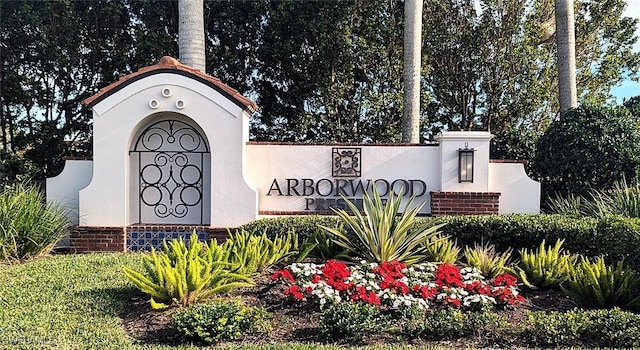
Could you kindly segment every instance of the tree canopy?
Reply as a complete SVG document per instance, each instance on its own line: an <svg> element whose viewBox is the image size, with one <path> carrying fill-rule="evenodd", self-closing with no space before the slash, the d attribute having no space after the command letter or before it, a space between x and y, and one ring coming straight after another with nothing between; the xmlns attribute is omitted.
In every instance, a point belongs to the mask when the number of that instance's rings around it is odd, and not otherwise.
<svg viewBox="0 0 640 350"><path fill-rule="evenodd" d="M271 0L234 1L230 0L204 0L206 38L207 72L259 103L260 110L252 116L251 137L255 140L310 142L395 142L400 141L403 91L402 87L403 3L396 0L345 0L317 1ZM177 1L129 0L115 1L21 0L0 2L0 148L24 156L37 165L41 177L55 175L62 167L62 155L90 155L91 114L80 102L122 76L155 62L165 55L177 56ZM424 140L441 130L489 130L499 135L521 128L541 133L551 123L558 110L553 0L481 0L479 8L473 0L424 0L423 22L421 131ZM636 20L623 17L624 0L576 0L577 73L579 100L602 104L608 100L610 88L640 69L640 55L632 50Z"/></svg>

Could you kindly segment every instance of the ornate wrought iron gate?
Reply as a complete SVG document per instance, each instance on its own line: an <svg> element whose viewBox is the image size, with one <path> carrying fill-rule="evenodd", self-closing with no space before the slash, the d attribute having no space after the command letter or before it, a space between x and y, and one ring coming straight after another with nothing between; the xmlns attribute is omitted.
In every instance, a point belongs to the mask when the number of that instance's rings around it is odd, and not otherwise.
<svg viewBox="0 0 640 350"><path fill-rule="evenodd" d="M205 159L210 154L207 142L200 133L192 126L182 121L176 120L164 120L153 123L145 128L135 142L130 154L137 156L137 169L138 177L137 181L138 193L138 223L205 224L204 207L203 203Z"/></svg>

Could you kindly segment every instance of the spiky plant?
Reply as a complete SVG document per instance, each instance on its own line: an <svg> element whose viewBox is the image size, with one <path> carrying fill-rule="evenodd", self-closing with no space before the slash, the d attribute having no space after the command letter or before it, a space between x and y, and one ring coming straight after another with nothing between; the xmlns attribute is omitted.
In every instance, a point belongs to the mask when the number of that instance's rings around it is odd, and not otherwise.
<svg viewBox="0 0 640 350"><path fill-rule="evenodd" d="M572 267L577 262L577 256L562 252L561 247L564 241L562 240L557 240L554 246L546 247L543 239L538 249L534 252L530 252L526 249L520 250L521 257L519 266L517 267L517 271L523 283L531 288L545 288L556 287L561 283L569 278Z"/></svg>
<svg viewBox="0 0 640 350"><path fill-rule="evenodd" d="M413 197L409 198L401 211L403 199L402 194L395 196L392 191L384 204L382 200L375 186L371 195L365 193L363 200L364 216L355 204L345 198L345 202L349 208L349 212L343 209L332 209L346 228L354 234L348 236L339 228L334 228L323 226L319 226L333 236L334 241L357 257L368 261L381 263L387 261L397 260L410 265L424 260L427 252L425 244L431 237L435 236L442 225L432 225L428 223L416 225L416 215L425 203L412 207Z"/></svg>
<svg viewBox="0 0 640 350"><path fill-rule="evenodd" d="M457 261L460 254L460 250L455 241L452 241L449 236L443 236L439 234L430 238L425 245L426 251L426 260L432 262L453 264Z"/></svg>
<svg viewBox="0 0 640 350"><path fill-rule="evenodd" d="M578 265L574 267L571 271L570 279L565 283L561 287L564 292L582 305L589 307L603 307L610 308L616 306L630 308L636 308L640 307L640 296L637 295L637 288L640 282L640 279L633 270L624 266L623 262L618 262L614 267L605 264L603 257L599 257L593 262L582 256Z"/></svg>
<svg viewBox="0 0 640 350"><path fill-rule="evenodd" d="M143 292L151 296L150 303L153 308L163 308L173 303L185 306L210 297L216 294L227 292L234 288L249 286L253 285L249 277L242 274L229 272L230 264L228 260L229 252L214 240L210 244L199 242L195 231L190 238L188 247L182 238L168 242L164 241L161 253L152 248L151 252L143 256L145 269L145 274L123 266L124 275Z"/></svg>
<svg viewBox="0 0 640 350"><path fill-rule="evenodd" d="M247 275L253 275L266 269L296 254L297 242L298 238L296 234L291 232L285 237L276 236L273 240L267 237L266 230L260 236L244 230L241 230L234 233L229 232L229 239L223 244L223 248L229 252L229 262L237 267L235 272Z"/></svg>
<svg viewBox="0 0 640 350"><path fill-rule="evenodd" d="M484 242L480 244L475 243L473 248L465 247L464 254L467 265L479 269L485 278L493 278L501 274L509 272L513 274L513 269L509 266L511 258L512 250L511 248L501 253L496 252L494 245L485 243Z"/></svg>

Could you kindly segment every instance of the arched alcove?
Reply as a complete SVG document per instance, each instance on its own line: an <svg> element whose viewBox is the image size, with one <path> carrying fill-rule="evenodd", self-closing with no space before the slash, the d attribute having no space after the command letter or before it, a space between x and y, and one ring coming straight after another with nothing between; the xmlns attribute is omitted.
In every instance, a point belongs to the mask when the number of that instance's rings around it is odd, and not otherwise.
<svg viewBox="0 0 640 350"><path fill-rule="evenodd" d="M209 225L211 209L211 151L209 142L201 128L191 119L179 113L159 113L142 121L132 137L129 152L129 222L133 224L154 224Z"/></svg>

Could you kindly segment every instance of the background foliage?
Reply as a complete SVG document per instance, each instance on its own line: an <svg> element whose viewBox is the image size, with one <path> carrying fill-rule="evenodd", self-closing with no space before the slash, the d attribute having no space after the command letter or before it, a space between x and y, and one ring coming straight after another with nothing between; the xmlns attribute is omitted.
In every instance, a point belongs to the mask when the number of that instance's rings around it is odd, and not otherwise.
<svg viewBox="0 0 640 350"><path fill-rule="evenodd" d="M400 140L403 3L396 0L293 1L289 0L204 0L206 35L207 71L256 101L261 108L252 118L251 137L256 140L300 141L381 142ZM0 148L34 165L37 178L55 175L62 168L62 156L85 156L91 153L91 114L80 102L122 76L158 61L163 55L177 56L177 0L167 1L142 0L96 1L47 0L41 1L0 1ZM555 117L557 110L553 0L482 0L478 8L473 0L425 0L423 18L422 139L430 139L438 130L490 130L501 139L510 140L517 134L523 149L497 146L497 153L528 158L532 136L543 132ZM576 25L578 89L582 102L605 103L611 87L639 71L640 55L632 52L636 20L622 16L626 1L577 0L576 5Z"/></svg>

